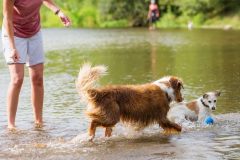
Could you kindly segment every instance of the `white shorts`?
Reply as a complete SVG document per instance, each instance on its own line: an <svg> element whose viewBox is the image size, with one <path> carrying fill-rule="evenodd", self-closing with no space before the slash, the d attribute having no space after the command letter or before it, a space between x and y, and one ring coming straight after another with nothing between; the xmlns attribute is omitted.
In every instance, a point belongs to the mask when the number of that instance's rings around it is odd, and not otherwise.
<svg viewBox="0 0 240 160"><path fill-rule="evenodd" d="M15 45L18 52L20 56L20 58L18 62L13 62L13 60L10 56L11 49L10 48L9 39L3 27L2 31L2 35L3 51L4 56L7 64L25 64L28 66L32 66L38 64L44 63L44 54L43 47L42 36L41 31L38 32L33 36L29 38L22 38L14 36Z"/></svg>

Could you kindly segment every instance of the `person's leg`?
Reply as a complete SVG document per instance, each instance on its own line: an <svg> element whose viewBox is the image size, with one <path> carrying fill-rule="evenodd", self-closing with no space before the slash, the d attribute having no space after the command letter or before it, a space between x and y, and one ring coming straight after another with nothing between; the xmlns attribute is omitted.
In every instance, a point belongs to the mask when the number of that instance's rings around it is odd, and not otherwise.
<svg viewBox="0 0 240 160"><path fill-rule="evenodd" d="M12 53L8 35L3 26L2 31L2 41L3 53L7 64L8 64L10 75L10 81L7 94L7 106L8 124L8 128L10 129L14 129L15 127L15 120L17 109L20 91L21 89L24 77L24 64L26 63L27 53L27 40L24 38L22 38L14 36L14 40L16 49L19 55L19 59L17 63L14 63L12 57L11 53Z"/></svg>
<svg viewBox="0 0 240 160"><path fill-rule="evenodd" d="M29 67L29 72L31 83L31 97L33 108L35 120L35 124L39 127L41 126L43 122L42 118L43 106L44 92L43 77L43 73L44 67L43 63L35 65Z"/></svg>
<svg viewBox="0 0 240 160"><path fill-rule="evenodd" d="M152 20L152 16L149 20L149 30L152 30L152 24L153 26Z"/></svg>
<svg viewBox="0 0 240 160"><path fill-rule="evenodd" d="M7 105L8 123L8 128L11 129L15 128L15 120L18 103L20 91L21 89L24 77L24 64L11 64L13 65L9 65L9 69L11 78L8 90L7 97Z"/></svg>
<svg viewBox="0 0 240 160"><path fill-rule="evenodd" d="M26 65L29 66L29 73L31 84L31 97L34 114L35 122L35 124L37 128L42 127L43 120L42 119L43 108L44 90L43 78L44 64L44 55L43 48L42 35L40 30L39 32L30 38L28 40L28 58Z"/></svg>
<svg viewBox="0 0 240 160"><path fill-rule="evenodd" d="M156 28L156 23L155 21L152 25L152 30L155 30Z"/></svg>

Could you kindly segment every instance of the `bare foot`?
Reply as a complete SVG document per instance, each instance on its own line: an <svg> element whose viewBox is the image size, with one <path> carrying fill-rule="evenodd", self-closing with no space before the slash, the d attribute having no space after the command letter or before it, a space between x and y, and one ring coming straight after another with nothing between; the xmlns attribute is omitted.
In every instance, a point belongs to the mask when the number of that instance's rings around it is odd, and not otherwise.
<svg viewBox="0 0 240 160"><path fill-rule="evenodd" d="M12 132L16 132L17 130L15 126L16 125L8 125L7 130L8 128L8 131Z"/></svg>
<svg viewBox="0 0 240 160"><path fill-rule="evenodd" d="M35 122L35 128L38 129L44 128L43 127L43 123Z"/></svg>

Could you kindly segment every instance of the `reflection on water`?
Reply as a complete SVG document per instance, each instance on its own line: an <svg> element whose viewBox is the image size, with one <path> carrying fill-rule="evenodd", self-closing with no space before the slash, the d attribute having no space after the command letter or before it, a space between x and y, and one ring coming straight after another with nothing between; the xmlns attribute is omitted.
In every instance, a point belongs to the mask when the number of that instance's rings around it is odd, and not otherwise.
<svg viewBox="0 0 240 160"><path fill-rule="evenodd" d="M14 134L9 134L6 130L6 92L9 79L9 75L2 55L0 55L0 117L0 158L39 159L157 159L193 159L236 159L240 158L240 132L239 128L240 114L230 114L240 110L240 91L238 90L240 78L240 59L239 52L240 48L239 31L203 30L164 30L149 32L143 29L85 30L51 30L43 30L46 53L45 86L45 96L44 111L45 127L40 131L33 129L33 118L30 99L28 75L26 75L17 115L17 126L21 130ZM166 75L175 75L180 77L184 80L185 86L184 94L186 101L195 98L207 91L218 90L223 92L219 99L216 113L218 120L217 124L211 127L196 126L179 135L167 136L162 135L158 126L152 126L139 133L133 133L119 123L115 129L113 137L109 139L101 138L104 132L99 129L95 143L88 143L86 134L88 121L84 114L85 106L79 102L79 97L76 92L74 82L80 66L84 61L89 61L95 64L106 64L109 68L109 75L101 79L101 85L114 84L132 84L150 82Z"/></svg>

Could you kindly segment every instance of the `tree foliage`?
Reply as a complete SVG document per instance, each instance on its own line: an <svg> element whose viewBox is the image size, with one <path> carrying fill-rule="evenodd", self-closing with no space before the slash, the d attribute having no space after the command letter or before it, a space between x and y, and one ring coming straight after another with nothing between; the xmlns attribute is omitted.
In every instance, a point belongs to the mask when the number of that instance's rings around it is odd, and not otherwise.
<svg viewBox="0 0 240 160"><path fill-rule="evenodd" d="M136 1L132 0L109 0L106 5L106 0L101 0L100 5L100 10L102 21L124 20L124 19L128 21L130 26L140 26L144 25L146 20L148 7L148 1L144 0L140 0Z"/></svg>
<svg viewBox="0 0 240 160"><path fill-rule="evenodd" d="M150 4L150 0L66 0L68 1L60 0L54 0L72 20L73 26L78 27L120 27L141 26L145 26L147 17L149 2ZM238 14L240 17L240 0L157 0L159 7L161 17L158 26L180 26L186 23L191 20L197 25L202 25L208 20L217 17L229 14ZM42 7L41 16L42 14L42 22L43 26L61 26L61 24L57 17L50 11L44 7ZM0 3L0 14L2 17L2 3Z"/></svg>

